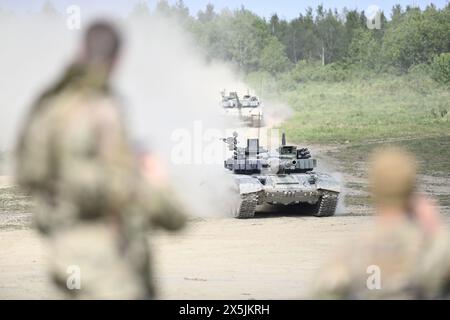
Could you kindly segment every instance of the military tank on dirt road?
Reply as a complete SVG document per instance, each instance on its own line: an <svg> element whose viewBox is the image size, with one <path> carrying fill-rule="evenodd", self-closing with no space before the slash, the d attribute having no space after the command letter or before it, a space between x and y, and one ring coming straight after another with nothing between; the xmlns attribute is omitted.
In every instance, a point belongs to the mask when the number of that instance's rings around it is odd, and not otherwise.
<svg viewBox="0 0 450 320"><path fill-rule="evenodd" d="M242 122L249 126L254 127L261 127L263 123L263 114L262 110L261 103L257 97L248 93L241 98L239 98L237 92L231 92L227 95L225 91L221 91L222 98L221 105L225 116L230 118L234 118L238 119Z"/></svg>
<svg viewBox="0 0 450 320"><path fill-rule="evenodd" d="M331 216L335 214L340 190L340 183L330 175L326 173L317 172L313 169L317 166L317 160L312 158L308 149L286 144L286 140L283 132L281 146L274 152L270 152L259 145L259 139L247 139L247 147L238 147L237 132L231 137L224 139L233 153L232 157L224 161L224 166L233 173L239 194L239 200L233 208L233 213L236 218L253 218L258 206L263 204L295 206L306 203L311 204L313 210L312 215L320 217Z"/></svg>

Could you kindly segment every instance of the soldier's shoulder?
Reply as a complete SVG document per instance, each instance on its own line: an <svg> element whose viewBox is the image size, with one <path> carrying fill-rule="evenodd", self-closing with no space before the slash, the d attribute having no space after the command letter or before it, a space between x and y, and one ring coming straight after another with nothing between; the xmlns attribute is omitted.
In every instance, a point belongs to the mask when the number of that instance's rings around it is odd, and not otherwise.
<svg viewBox="0 0 450 320"><path fill-rule="evenodd" d="M111 119L111 117L116 117L120 112L120 102L116 99L115 95L97 91L81 90L66 90L46 101L48 104L57 106L57 108L50 108L54 114L67 114L76 113L82 115L97 116L102 117L106 120Z"/></svg>

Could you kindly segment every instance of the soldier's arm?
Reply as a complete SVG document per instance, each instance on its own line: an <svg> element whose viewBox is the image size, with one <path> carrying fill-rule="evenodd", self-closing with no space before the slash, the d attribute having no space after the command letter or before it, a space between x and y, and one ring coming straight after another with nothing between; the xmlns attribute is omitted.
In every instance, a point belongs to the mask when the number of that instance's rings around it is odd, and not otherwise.
<svg viewBox="0 0 450 320"><path fill-rule="evenodd" d="M148 175L149 171L144 171L138 180L138 186L136 194L136 204L141 213L147 216L149 227L160 228L172 231L180 229L186 224L186 213L179 201L176 194L167 181L162 182L153 174Z"/></svg>
<svg viewBox="0 0 450 320"><path fill-rule="evenodd" d="M139 157L139 163L141 176L140 177L141 183L140 198L143 204L144 210L149 214L151 226L158 228L158 227L172 231L180 229L185 225L186 219L186 213L179 201L176 193L170 185L167 171L162 160L154 153L142 153Z"/></svg>
<svg viewBox="0 0 450 320"><path fill-rule="evenodd" d="M181 205L175 197L175 193L167 188L165 189L159 189L161 190L154 189L152 197L149 199L153 202L149 205L155 207L150 217L150 221L152 226L158 228L162 228L171 231L175 231L180 229L184 227L186 222L186 216L184 211Z"/></svg>
<svg viewBox="0 0 450 320"><path fill-rule="evenodd" d="M313 299L348 299L351 287L352 275L344 256L335 256L325 265L324 265L316 276L310 292Z"/></svg>

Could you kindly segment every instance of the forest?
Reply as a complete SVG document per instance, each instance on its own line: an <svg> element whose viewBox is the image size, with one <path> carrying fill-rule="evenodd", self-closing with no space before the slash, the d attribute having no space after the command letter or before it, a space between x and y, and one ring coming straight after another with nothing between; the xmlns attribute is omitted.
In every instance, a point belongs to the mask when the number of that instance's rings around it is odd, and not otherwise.
<svg viewBox="0 0 450 320"><path fill-rule="evenodd" d="M450 4L440 9L431 4L421 11L419 7L394 5L389 13L379 12L379 28L368 28L368 19L364 11L345 9L326 9L321 5L298 13L298 17L289 21L282 19L275 13L268 19L259 16L243 6L239 9L233 10L225 9L217 13L212 4L208 4L205 9L191 15L188 8L181 0L172 5L166 0L160 0L153 13L145 3L136 4L131 15L150 15L155 12L171 17L176 17L194 36L199 46L204 48L209 59L218 59L231 62L247 73L263 71L275 76L291 71L298 80L307 79L342 80L352 69L362 69L378 73L385 72L396 74L404 74L416 68L428 74L441 83L448 83L450 79ZM324 67L302 71L307 65Z"/></svg>

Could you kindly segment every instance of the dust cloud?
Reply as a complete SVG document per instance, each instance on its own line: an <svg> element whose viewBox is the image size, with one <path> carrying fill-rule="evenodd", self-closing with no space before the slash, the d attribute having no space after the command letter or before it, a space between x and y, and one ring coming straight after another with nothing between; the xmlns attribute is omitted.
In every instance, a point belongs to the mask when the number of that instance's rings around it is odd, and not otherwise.
<svg viewBox="0 0 450 320"><path fill-rule="evenodd" d="M273 128L278 126L293 116L294 112L291 107L284 103L273 99L268 98L263 100L264 124L266 126L269 128Z"/></svg>
<svg viewBox="0 0 450 320"><path fill-rule="evenodd" d="M181 29L174 20L155 16L150 19L138 18L123 25L124 33L127 40L126 49L123 63L117 73L117 84L128 100L127 105L131 107L130 119L136 139L144 141L150 149L156 151L165 159L178 192L196 215L205 216L226 214L233 196L232 190L234 183L231 176L226 173L223 167L226 146L220 139L228 134L225 121L220 115L220 90L231 88L242 91L247 88L233 69L227 65L216 62L207 63L202 54L196 47L192 38Z"/></svg>
<svg viewBox="0 0 450 320"><path fill-rule="evenodd" d="M63 66L71 60L79 37L79 33L68 30L63 19L58 17L51 17L40 15L20 15L1 13L0 19L0 150L11 150L14 144L18 128L29 106L39 93L51 83L61 73Z"/></svg>
<svg viewBox="0 0 450 320"><path fill-rule="evenodd" d="M345 203L345 198L348 191L345 185L344 176L341 172L336 171L336 166L331 163L322 157L319 157L318 162L318 171L326 172L332 176L336 180L340 186L340 191L337 205L335 213L336 215L340 215L348 213Z"/></svg>
<svg viewBox="0 0 450 320"><path fill-rule="evenodd" d="M174 20L151 15L151 17L131 19L127 18L110 17L122 31L125 41L124 54L114 75L114 83L124 103L124 112L132 139L160 156L166 163L174 185L186 205L194 215L202 216L223 215L229 213L229 206L234 200L231 190L234 186L233 178L223 169L224 156L228 156L226 147L220 139L231 134L219 112L220 91L224 89L242 92L254 91L242 82L238 72L224 63L208 62L191 37ZM16 15L12 14L0 20L0 40L2 47L0 53L0 150L12 150L22 121L29 107L38 94L60 75L66 65L74 59L84 29L95 17L90 18L84 17L81 31L68 30L63 16L45 16L41 14ZM178 161L175 150L182 150L182 162Z"/></svg>

